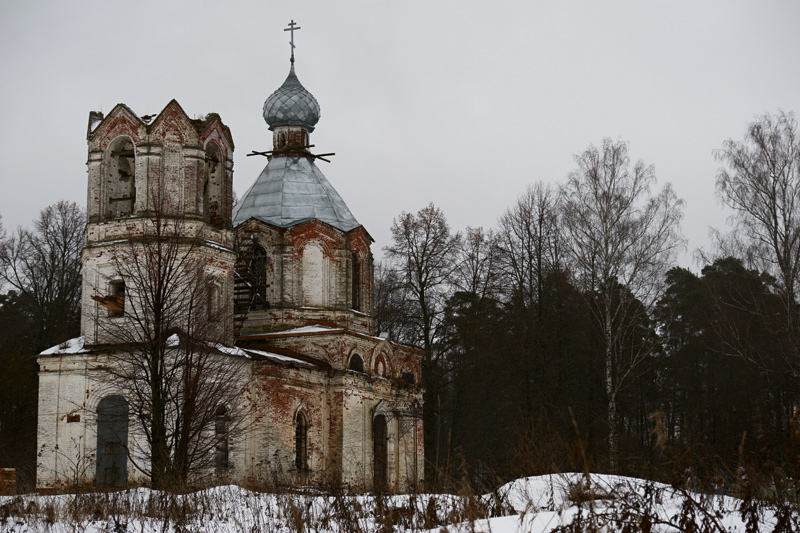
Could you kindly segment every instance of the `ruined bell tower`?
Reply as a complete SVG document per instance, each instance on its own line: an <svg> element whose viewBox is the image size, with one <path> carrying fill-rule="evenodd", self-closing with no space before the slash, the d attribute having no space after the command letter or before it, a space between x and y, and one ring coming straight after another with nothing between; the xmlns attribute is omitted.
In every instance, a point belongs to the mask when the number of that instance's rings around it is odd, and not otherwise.
<svg viewBox="0 0 800 533"><path fill-rule="evenodd" d="M88 131L88 182L86 242L82 257L83 276L82 295L82 332L86 345L114 344L126 341L114 332L123 330L138 305L125 274L131 264L146 257L148 246L164 228L172 228L176 239L182 239L175 249L203 265L208 277L204 305L223 319L218 324L220 340L233 343L232 308L234 252L231 223L232 193L233 141L229 130L215 113L200 119L190 119L174 99L156 116L138 116L124 104L118 104L106 117L97 112L90 113Z"/></svg>

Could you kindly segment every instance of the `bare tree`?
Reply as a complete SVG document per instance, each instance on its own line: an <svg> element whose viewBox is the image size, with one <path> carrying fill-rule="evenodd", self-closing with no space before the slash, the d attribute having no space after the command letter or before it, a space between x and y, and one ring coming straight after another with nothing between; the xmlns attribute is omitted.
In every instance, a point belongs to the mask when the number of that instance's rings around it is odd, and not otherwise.
<svg viewBox="0 0 800 533"><path fill-rule="evenodd" d="M452 234L443 212L431 203L416 214L402 212L394 221L391 229L393 242L391 246L385 248L388 259L402 280L403 299L410 313L407 319L415 334L414 344L423 350L422 379L425 390L424 420L425 428L425 451L429 466L437 464L438 436L437 427L439 395L442 380L436 368L447 349L440 345L446 299L451 289L450 281L455 265L456 256L461 240L460 233ZM435 471L428 467L425 478L434 482Z"/></svg>
<svg viewBox="0 0 800 533"><path fill-rule="evenodd" d="M220 281L209 266L213 261L205 244L206 236L196 221L164 215L165 209L156 209L142 224L141 233L116 246L111 261L113 268L109 281L124 284L122 293L92 297L108 310L109 317L96 317L106 341L113 344L108 350L110 360L106 372L131 403L131 411L144 435L146 449L139 451L146 459L145 464L133 449L128 454L136 467L150 476L153 486L157 488L174 484L183 485L194 475L207 469L216 459L218 467L225 468L227 460L216 452L224 452L227 439L241 429L241 395L245 386L246 362L241 352L229 347L232 322L230 306L221 300ZM155 199L151 205L160 206Z"/></svg>
<svg viewBox="0 0 800 533"><path fill-rule="evenodd" d="M376 329L380 335L386 335L394 341L406 344L413 344L415 339L413 332L409 330L405 317L409 314L406 309L406 301L403 290L404 285L400 273L396 270L386 261L376 262L375 269L374 292L374 313Z"/></svg>
<svg viewBox="0 0 800 533"><path fill-rule="evenodd" d="M499 244L501 252L500 258L509 291L513 292L531 308L541 301L541 295L546 274L560 269L562 260L561 239L558 223L558 192L540 182L528 187L526 193L519 197L515 205L507 210L501 217L499 223Z"/></svg>
<svg viewBox="0 0 800 533"><path fill-rule="evenodd" d="M610 462L613 470L617 466L618 443L617 398L629 375L651 352L654 339L642 339L642 325L659 294L665 274L684 242L679 232L683 203L668 184L655 196L649 192L656 179L654 168L639 161L631 165L627 143L605 139L600 147L591 146L575 158L578 168L571 172L561 194L564 225L573 268L583 292L591 301L591 307L604 344L604 371Z"/></svg>
<svg viewBox="0 0 800 533"><path fill-rule="evenodd" d="M80 255L84 240L85 212L73 202L61 201L44 209L35 221L33 230L19 228L12 236L0 240L0 280L17 292L30 310L37 328L37 349L42 349L65 340L76 333L77 319L80 309L81 267Z"/></svg>
<svg viewBox="0 0 800 533"><path fill-rule="evenodd" d="M498 270L498 237L492 230L486 231L481 227L475 228L467 226L463 238L463 245L459 249L456 259L456 267L454 271L453 281L459 291L473 294L478 298L492 298L497 296L500 290L500 278Z"/></svg>
<svg viewBox="0 0 800 533"><path fill-rule="evenodd" d="M754 261L757 267L776 277L776 288L784 303L790 331L794 331L798 326L797 307L800 272L800 133L793 113L780 112L776 115L765 114L750 123L743 141L727 140L714 155L726 166L719 170L716 181L717 195L728 206L735 210L732 219L739 242L743 244L745 257Z"/></svg>
<svg viewBox="0 0 800 533"><path fill-rule="evenodd" d="M534 417L533 399L535 386L536 363L544 358L543 347L544 333L542 329L543 319L548 303L545 296L545 279L551 274L559 270L561 265L561 238L558 223L558 192L539 182L529 187L500 218L498 235L499 249L499 263L501 267L507 295L518 311L515 315L519 320L523 387L524 395L524 414L528 432L532 431L531 425Z"/></svg>

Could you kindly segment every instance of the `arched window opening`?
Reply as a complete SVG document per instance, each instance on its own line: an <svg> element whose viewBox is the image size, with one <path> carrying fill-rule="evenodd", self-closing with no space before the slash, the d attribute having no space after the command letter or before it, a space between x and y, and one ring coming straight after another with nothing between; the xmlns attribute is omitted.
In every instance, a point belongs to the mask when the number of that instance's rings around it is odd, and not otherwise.
<svg viewBox="0 0 800 533"><path fill-rule="evenodd" d="M349 369L357 372L364 373L364 366L363 359L357 354L352 354L349 364Z"/></svg>
<svg viewBox="0 0 800 533"><path fill-rule="evenodd" d="M130 139L123 137L112 143L106 162L106 171L107 215L112 218L128 216L134 212L136 191L135 184L135 156L134 145Z"/></svg>
<svg viewBox="0 0 800 533"><path fill-rule="evenodd" d="M414 385L415 383L415 377L412 371L404 371L401 377L405 384L410 385Z"/></svg>
<svg viewBox="0 0 800 533"><path fill-rule="evenodd" d="M358 259L354 257L352 263L352 300L351 305L353 310L360 311L362 307L361 304L361 265Z"/></svg>
<svg viewBox="0 0 800 533"><path fill-rule="evenodd" d="M295 439L295 465L298 471L307 471L308 469L307 436L308 428L305 416L301 412L297 415Z"/></svg>
<svg viewBox="0 0 800 533"><path fill-rule="evenodd" d="M385 415L379 414L373 418L373 490L379 491L387 489L387 467L388 463L387 442L387 425Z"/></svg>
<svg viewBox="0 0 800 533"><path fill-rule="evenodd" d="M218 227L222 226L225 221L225 203L224 164L221 157L220 152L216 145L210 143L206 150L204 173L203 196L203 215L206 222L213 226Z"/></svg>
<svg viewBox="0 0 800 533"><path fill-rule="evenodd" d="M99 403L97 409L96 481L99 485L109 487L125 487L127 480L128 405L124 398L118 395L105 396Z"/></svg>
<svg viewBox="0 0 800 533"><path fill-rule="evenodd" d="M235 276L234 295L235 313L240 314L245 314L251 311L267 309L270 305L267 295L268 288L269 260L266 250L256 243L249 241L248 245L242 247L237 255L237 260L235 266Z"/></svg>
<svg viewBox="0 0 800 533"><path fill-rule="evenodd" d="M229 468L229 433L228 428L229 422L227 410L224 406L218 408L215 417L215 447L214 464L217 469L222 470Z"/></svg>
<svg viewBox="0 0 800 533"><path fill-rule="evenodd" d="M113 280L109 284L108 296L102 299L97 300L102 305L108 309L108 317L119 317L124 316L125 310L125 297L126 293L125 288L125 282L122 280Z"/></svg>

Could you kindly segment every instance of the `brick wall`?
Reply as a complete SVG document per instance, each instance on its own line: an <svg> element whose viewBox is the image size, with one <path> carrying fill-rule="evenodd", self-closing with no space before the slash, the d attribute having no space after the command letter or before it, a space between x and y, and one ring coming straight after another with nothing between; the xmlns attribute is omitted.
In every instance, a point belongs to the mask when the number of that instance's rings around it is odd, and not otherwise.
<svg viewBox="0 0 800 533"><path fill-rule="evenodd" d="M12 468L0 468L0 495L9 495L16 494L17 490L17 484L16 469Z"/></svg>

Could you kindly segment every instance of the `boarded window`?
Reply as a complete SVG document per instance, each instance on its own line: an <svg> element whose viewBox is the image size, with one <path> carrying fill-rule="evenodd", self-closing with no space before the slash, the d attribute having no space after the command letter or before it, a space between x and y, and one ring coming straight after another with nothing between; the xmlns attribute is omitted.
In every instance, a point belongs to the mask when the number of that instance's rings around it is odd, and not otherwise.
<svg viewBox="0 0 800 533"><path fill-rule="evenodd" d="M387 425L385 415L377 415L373 421L373 489L378 491L387 489L387 466L388 462L387 451Z"/></svg>
<svg viewBox="0 0 800 533"><path fill-rule="evenodd" d="M297 416L295 440L295 465L298 471L305 471L308 469L307 438L308 429L306 420L304 415L301 413Z"/></svg>
<svg viewBox="0 0 800 533"><path fill-rule="evenodd" d="M128 405L124 398L117 395L104 397L99 403L97 409L97 439L96 480L99 485L109 487L124 487L127 482L127 448L128 426Z"/></svg>

